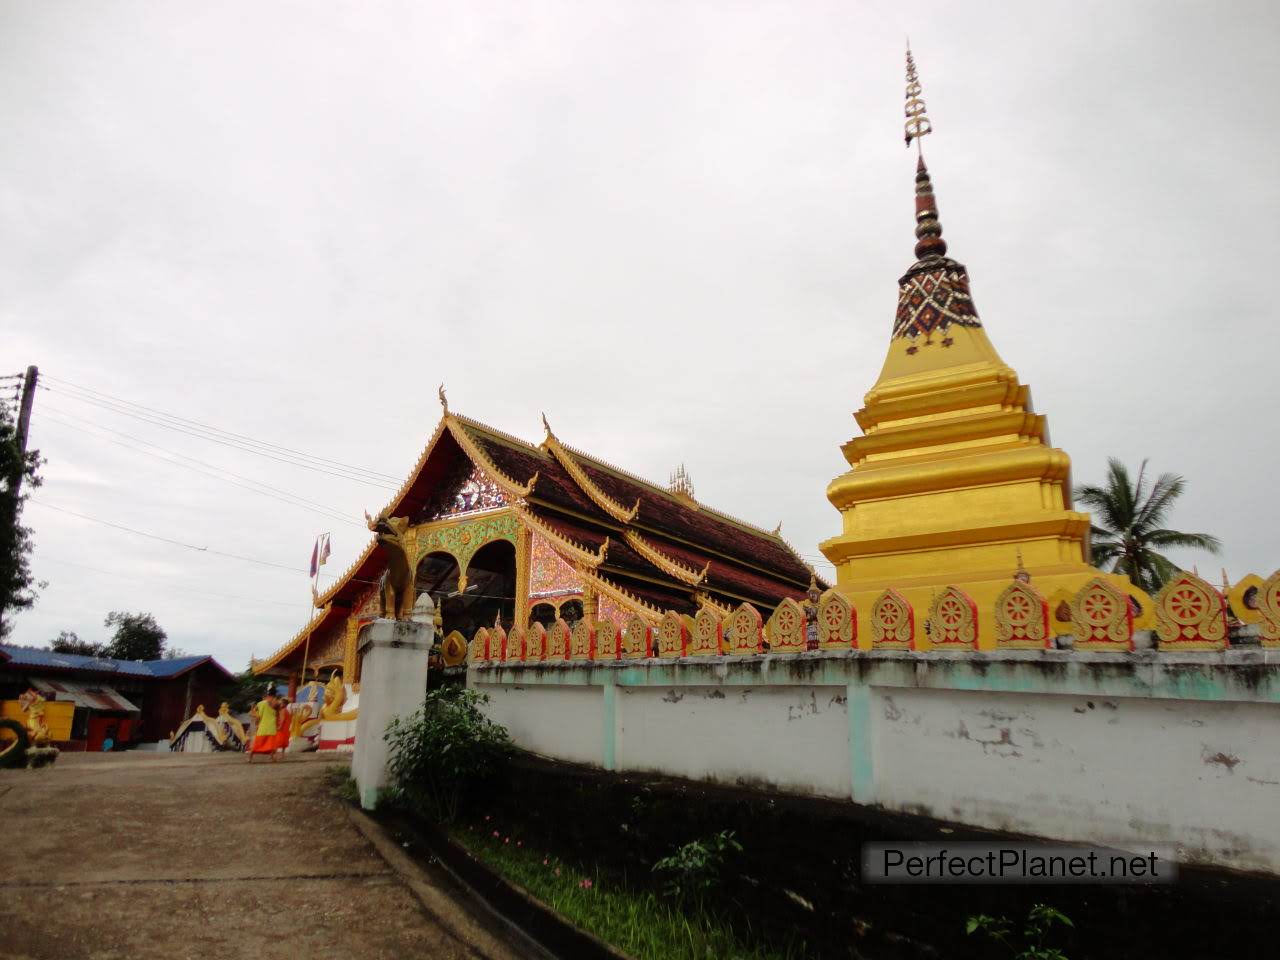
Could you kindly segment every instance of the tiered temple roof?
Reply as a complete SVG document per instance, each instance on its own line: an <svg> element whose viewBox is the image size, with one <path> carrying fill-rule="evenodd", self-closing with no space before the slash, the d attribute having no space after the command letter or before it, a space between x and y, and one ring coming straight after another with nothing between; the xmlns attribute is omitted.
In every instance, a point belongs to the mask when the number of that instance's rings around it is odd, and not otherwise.
<svg viewBox="0 0 1280 960"><path fill-rule="evenodd" d="M526 528L546 538L555 552L582 574L587 586L629 608L655 618L668 609L692 615L706 601L724 609L749 601L767 615L784 597L802 598L815 573L776 531L770 532L698 503L690 494L691 484L668 490L560 442L548 426L544 442L535 445L447 409L408 478L383 511L386 515L410 517L415 525L430 520L427 512L440 485L456 474L460 458L466 458L494 483ZM318 637L338 627L384 573L385 561L372 539L351 567L316 600L322 612L272 656L255 664L259 672L283 664L311 636L313 651Z"/></svg>

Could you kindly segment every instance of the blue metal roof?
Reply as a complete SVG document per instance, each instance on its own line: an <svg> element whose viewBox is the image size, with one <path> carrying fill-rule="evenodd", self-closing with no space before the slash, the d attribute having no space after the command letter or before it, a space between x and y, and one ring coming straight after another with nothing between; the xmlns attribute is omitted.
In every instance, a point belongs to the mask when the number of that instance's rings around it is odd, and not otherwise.
<svg viewBox="0 0 1280 960"><path fill-rule="evenodd" d="M7 658L7 666L80 671L111 675L150 678L173 678L209 660L224 673L228 672L209 655L145 661L134 661L60 653L47 649L5 645L0 645L0 650Z"/></svg>

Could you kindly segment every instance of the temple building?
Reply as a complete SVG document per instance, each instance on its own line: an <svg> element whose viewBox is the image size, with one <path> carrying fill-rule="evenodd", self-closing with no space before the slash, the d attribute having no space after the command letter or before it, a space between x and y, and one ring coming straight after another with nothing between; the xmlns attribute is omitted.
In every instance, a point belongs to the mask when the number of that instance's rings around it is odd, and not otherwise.
<svg viewBox="0 0 1280 960"><path fill-rule="evenodd" d="M566 623L610 621L620 629L634 613L655 624L670 609L690 617L706 606L725 615L745 601L767 615L783 598L802 599L811 585L827 586L781 537L699 503L683 464L664 488L561 443L544 419L545 439L535 445L450 411L442 391L443 416L408 479L380 515L398 529L377 536L336 583L315 599L320 614L271 657L254 663L256 673L297 679L340 672L350 685L358 684L357 638L362 625L384 614L388 551L379 548L379 539L393 537L414 571L412 598L427 592L435 603L442 638L457 633L468 642L481 627Z"/></svg>

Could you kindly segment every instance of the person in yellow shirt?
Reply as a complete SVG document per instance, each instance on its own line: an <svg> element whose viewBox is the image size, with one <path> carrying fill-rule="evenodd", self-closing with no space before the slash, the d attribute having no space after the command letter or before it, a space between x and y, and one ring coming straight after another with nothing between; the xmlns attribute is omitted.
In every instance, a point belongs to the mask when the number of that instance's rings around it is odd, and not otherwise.
<svg viewBox="0 0 1280 960"><path fill-rule="evenodd" d="M268 692L260 702L255 705L251 712L257 722L255 733L247 761L251 763L255 754L264 754L270 756L273 762L277 759L275 752L277 731L277 699L274 693Z"/></svg>

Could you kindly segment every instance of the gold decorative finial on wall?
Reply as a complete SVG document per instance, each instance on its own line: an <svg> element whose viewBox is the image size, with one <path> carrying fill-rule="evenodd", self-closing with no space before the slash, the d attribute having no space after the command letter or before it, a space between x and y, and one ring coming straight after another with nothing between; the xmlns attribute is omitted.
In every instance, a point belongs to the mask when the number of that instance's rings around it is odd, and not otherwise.
<svg viewBox="0 0 1280 960"><path fill-rule="evenodd" d="M914 138L920 150L920 138L933 132L931 122L927 115L927 109L924 101L921 97L922 91L915 62L908 41L906 59L905 134L905 142L908 147Z"/></svg>
<svg viewBox="0 0 1280 960"><path fill-rule="evenodd" d="M446 416L449 413L448 404L445 388L443 383L441 383L438 390L438 395L443 411Z"/></svg>

